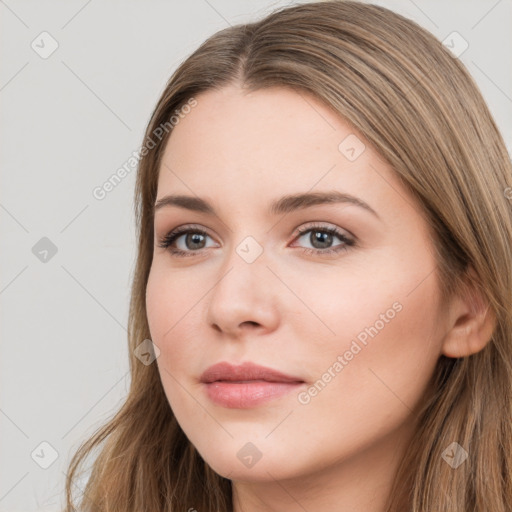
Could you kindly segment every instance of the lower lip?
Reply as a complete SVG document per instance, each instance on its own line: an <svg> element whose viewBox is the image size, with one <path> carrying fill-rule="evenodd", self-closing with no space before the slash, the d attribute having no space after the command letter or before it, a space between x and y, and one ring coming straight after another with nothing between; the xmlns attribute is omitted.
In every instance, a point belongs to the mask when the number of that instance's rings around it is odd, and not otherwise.
<svg viewBox="0 0 512 512"><path fill-rule="evenodd" d="M276 382L256 381L241 383L237 383L225 381L218 381L205 384L208 397L214 402L222 406L230 408L249 408L282 396L298 389L303 383L301 382Z"/></svg>

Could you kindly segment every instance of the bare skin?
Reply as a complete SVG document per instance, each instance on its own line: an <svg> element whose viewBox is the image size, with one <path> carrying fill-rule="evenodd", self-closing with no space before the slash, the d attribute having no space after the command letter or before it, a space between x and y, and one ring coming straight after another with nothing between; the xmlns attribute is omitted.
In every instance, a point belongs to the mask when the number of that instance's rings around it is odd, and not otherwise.
<svg viewBox="0 0 512 512"><path fill-rule="evenodd" d="M383 512L396 467L414 428L415 411L441 354L457 357L479 351L489 339L492 326L488 317L473 311L465 298L454 298L448 308L441 308L434 253L426 222L421 211L377 152L345 121L313 97L278 87L248 94L236 85L198 95L198 105L175 127L167 145L159 175L157 202L170 193L203 198L210 202L217 214L193 211L173 205L160 208L155 213L155 251L147 288L148 318L152 339L161 352L157 362L167 398L181 427L207 463L219 474L233 481L234 512L350 511ZM302 378L300 389L252 408L227 408L210 401L199 378L207 367L222 360L235 364L250 361ZM334 192L349 194L368 204L375 213L355 204L333 202L276 214L269 212L270 203L288 194ZM194 240L182 234L169 248L159 247L159 242L173 229L190 224ZM249 468L237 454L245 446L258 461ZM187 252L186 257L171 253L172 248ZM334 228L338 234L325 233L325 228ZM296 228L312 229L301 235ZM258 254L250 263L246 256Z"/></svg>

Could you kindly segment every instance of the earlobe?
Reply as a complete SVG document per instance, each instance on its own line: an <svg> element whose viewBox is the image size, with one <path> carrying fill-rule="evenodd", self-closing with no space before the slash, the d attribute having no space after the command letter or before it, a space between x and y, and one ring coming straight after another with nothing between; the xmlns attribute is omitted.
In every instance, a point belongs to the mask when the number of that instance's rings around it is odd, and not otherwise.
<svg viewBox="0 0 512 512"><path fill-rule="evenodd" d="M467 279L460 293L451 300L450 307L449 329L443 341L442 352L445 356L453 358L465 357L481 351L488 343L492 337L496 324L496 317L485 296L476 283L475 272L470 268Z"/></svg>

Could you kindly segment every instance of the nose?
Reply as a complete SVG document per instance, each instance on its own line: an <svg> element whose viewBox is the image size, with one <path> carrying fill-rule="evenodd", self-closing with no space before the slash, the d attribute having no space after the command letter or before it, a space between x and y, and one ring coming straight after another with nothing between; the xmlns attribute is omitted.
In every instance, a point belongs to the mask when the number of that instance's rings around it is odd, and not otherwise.
<svg viewBox="0 0 512 512"><path fill-rule="evenodd" d="M268 333L274 330L278 327L279 319L277 292L277 285L275 277L267 267L264 253L251 263L247 262L234 250L219 272L219 277L209 296L207 316L208 325L217 331L233 338L239 338L250 332Z"/></svg>

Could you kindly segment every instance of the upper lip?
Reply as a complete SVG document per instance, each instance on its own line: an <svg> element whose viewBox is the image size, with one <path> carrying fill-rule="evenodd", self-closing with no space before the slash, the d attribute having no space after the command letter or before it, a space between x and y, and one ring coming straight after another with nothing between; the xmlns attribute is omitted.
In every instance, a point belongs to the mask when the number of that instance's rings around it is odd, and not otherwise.
<svg viewBox="0 0 512 512"><path fill-rule="evenodd" d="M240 365L233 365L227 362L220 362L206 369L202 374L200 378L201 382L208 383L219 381L242 381L261 380L271 382L304 382L301 378L288 375L268 367L261 366L251 362L246 362Z"/></svg>

